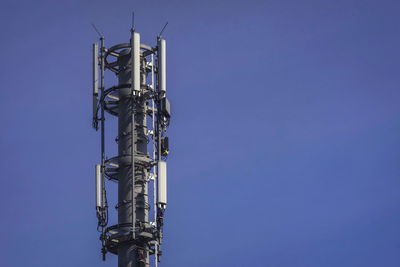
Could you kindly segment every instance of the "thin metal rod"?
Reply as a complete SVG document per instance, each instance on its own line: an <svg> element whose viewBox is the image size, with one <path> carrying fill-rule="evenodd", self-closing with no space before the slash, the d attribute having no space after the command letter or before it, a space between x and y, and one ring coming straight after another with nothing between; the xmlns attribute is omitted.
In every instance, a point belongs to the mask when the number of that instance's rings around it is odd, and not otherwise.
<svg viewBox="0 0 400 267"><path fill-rule="evenodd" d="M135 12L132 11L132 29L135 29Z"/></svg>
<svg viewBox="0 0 400 267"><path fill-rule="evenodd" d="M160 37L168 24L168 20L162 29L159 35Z"/></svg>
<svg viewBox="0 0 400 267"><path fill-rule="evenodd" d="M158 71L157 76L157 93L156 91L157 99L157 160L160 161L161 159L161 131L160 127L161 123L160 106L160 99L162 92L160 88L160 75L161 77L160 71ZM156 69L160 70L160 66L161 62L160 57L160 47L158 47L159 50L157 56L158 54L158 68ZM158 41L159 44L161 39L161 38L159 36Z"/></svg>
<svg viewBox="0 0 400 267"><path fill-rule="evenodd" d="M103 36L94 24L95 23L91 23L92 26L99 36L101 39L102 37Z"/></svg>
<svg viewBox="0 0 400 267"><path fill-rule="evenodd" d="M153 148L153 155L152 157L154 161L156 157L155 136L156 138L155 123L155 105L154 98L152 98L152 128L153 132L152 134L153 140L152 144ZM156 208L155 210L156 204L156 198L157 194L156 193L156 176L157 178L156 167L158 165L154 165L153 167L154 187L153 185L154 195L154 221L156 226ZM153 63L154 65L154 58L152 54L151 56L151 60L152 64L151 69L151 85L154 93L154 68Z"/></svg>
<svg viewBox="0 0 400 267"><path fill-rule="evenodd" d="M161 131L160 127L161 123L160 118L161 120L160 111L160 100L161 92L159 86L160 88L160 75L159 70L157 73L155 94L156 96L157 115L156 116L157 121L156 126L156 142L157 150L156 148L157 153L156 160L157 162L161 160ZM157 216L156 220L158 220L159 212L161 213L161 210L156 205L155 209L157 210ZM161 241L161 236L158 241L159 243L155 246L158 251ZM157 228L160 234L161 229L161 225L157 224ZM160 61L159 54L160 56L159 50L157 54L158 60L158 65L159 63L160 65ZM161 38L159 36L158 38L158 43ZM159 69L159 65L157 67L158 71ZM158 256L156 258L158 261Z"/></svg>
<svg viewBox="0 0 400 267"><path fill-rule="evenodd" d="M136 207L135 186L135 148L134 150L135 142L135 120L134 105L134 101L133 96L130 97L132 97L131 101L132 105L132 113L131 132L131 136L132 140L131 147L131 152L132 178L132 235L133 239L135 239L136 227Z"/></svg>

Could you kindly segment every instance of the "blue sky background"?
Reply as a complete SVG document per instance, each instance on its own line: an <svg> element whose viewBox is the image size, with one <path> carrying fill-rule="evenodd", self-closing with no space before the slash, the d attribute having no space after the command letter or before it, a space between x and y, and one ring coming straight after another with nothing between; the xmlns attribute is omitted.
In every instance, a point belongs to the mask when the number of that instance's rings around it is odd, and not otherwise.
<svg viewBox="0 0 400 267"><path fill-rule="evenodd" d="M91 129L91 45L99 38L89 23L95 23L105 36L107 46L128 41L131 21L131 11L135 11L136 28L142 37L142 42L154 45L155 39L165 22L170 21L165 33L168 55L168 95L172 105L173 117L169 132L171 152L168 165L169 199L165 225L164 254L161 266L230 266L313 267L400 266L400 164L399 64L400 60L400 5L398 1L337 0L302 1L51 1L1 1L0 6L1 44L0 167L1 171L0 202L0 265L6 267L35 266L116 266L116 256L109 256L106 263L101 262L94 206L94 164L99 163L99 134ZM114 156L116 128L108 128L109 156ZM108 74L107 86L116 83L113 74ZM111 185L109 194L113 194L116 185Z"/></svg>

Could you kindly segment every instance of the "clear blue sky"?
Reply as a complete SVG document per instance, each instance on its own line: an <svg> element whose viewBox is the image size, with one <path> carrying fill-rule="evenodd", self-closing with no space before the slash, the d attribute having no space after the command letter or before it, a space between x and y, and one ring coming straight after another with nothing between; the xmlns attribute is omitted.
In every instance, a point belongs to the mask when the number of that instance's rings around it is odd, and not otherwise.
<svg viewBox="0 0 400 267"><path fill-rule="evenodd" d="M0 200L0 265L5 267L82 266L116 266L116 257L111 255L106 263L101 262L94 206L94 166L99 160L99 134L91 130L91 45L99 38L89 24L94 22L105 35L107 46L128 41L132 10L136 15L136 28L145 43L153 44L165 21L170 21L165 33L168 55L168 95L172 105L173 117L169 132L171 152L168 165L169 199L165 225L164 254L162 266L217 267L265 266L278 267L396 267L400 266L400 107L400 15L399 1L336 0L304 1L64 1L5 1L0 2L1 47L0 164L1 173ZM117 132L110 129L108 136L110 145ZM107 85L112 85L114 80L110 73Z"/></svg>

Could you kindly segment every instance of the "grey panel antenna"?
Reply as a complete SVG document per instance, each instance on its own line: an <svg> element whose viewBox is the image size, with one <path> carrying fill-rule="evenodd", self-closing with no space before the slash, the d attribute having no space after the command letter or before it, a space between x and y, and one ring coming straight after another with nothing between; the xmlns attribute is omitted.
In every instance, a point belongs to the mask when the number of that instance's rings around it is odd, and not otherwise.
<svg viewBox="0 0 400 267"><path fill-rule="evenodd" d="M96 119L97 117L97 113L98 93L98 49L98 45L99 44L95 43L93 45L93 91L92 95L93 93L92 99L93 97L93 119Z"/></svg>
<svg viewBox="0 0 400 267"><path fill-rule="evenodd" d="M95 182L96 188L96 210L99 211L99 210L102 206L101 199L101 193L102 189L101 182L101 166L100 164L96 164L95 167L95 172L96 184Z"/></svg>

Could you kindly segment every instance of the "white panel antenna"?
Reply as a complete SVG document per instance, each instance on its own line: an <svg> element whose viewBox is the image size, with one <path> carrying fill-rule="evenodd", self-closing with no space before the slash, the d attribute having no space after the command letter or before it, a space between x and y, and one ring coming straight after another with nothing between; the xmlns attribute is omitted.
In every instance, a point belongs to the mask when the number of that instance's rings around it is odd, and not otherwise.
<svg viewBox="0 0 400 267"><path fill-rule="evenodd" d="M131 60L132 64L131 79L132 85L131 87L133 92L139 92L140 90L140 35L139 33L133 32L131 40Z"/></svg>
<svg viewBox="0 0 400 267"><path fill-rule="evenodd" d="M101 165L97 164L96 164L95 168L96 186L96 210L98 210L102 207L101 202L101 186L102 188L101 179Z"/></svg>
<svg viewBox="0 0 400 267"><path fill-rule="evenodd" d="M164 39L160 39L159 42L159 79L160 83L159 87L161 92L166 92L166 42Z"/></svg>
<svg viewBox="0 0 400 267"><path fill-rule="evenodd" d="M93 119L96 119L97 117L97 113L98 93L98 45L99 44L95 43L93 45Z"/></svg>
<svg viewBox="0 0 400 267"><path fill-rule="evenodd" d="M167 171L166 162L164 161L158 161L158 169L157 167L158 173L158 180L157 178L158 183L157 188L158 186L158 204L163 206L164 207L166 206L167 202Z"/></svg>

